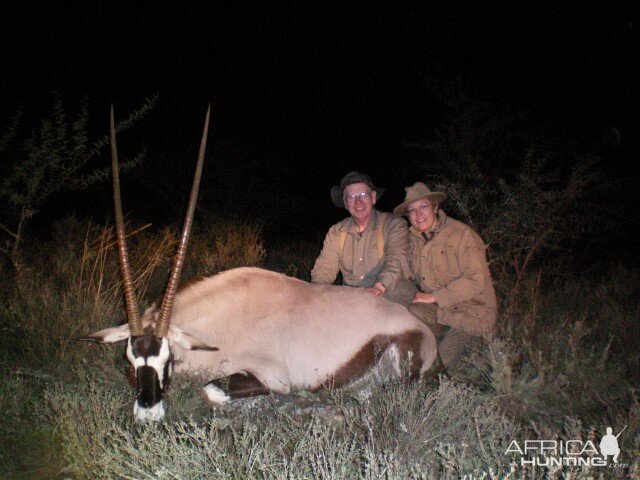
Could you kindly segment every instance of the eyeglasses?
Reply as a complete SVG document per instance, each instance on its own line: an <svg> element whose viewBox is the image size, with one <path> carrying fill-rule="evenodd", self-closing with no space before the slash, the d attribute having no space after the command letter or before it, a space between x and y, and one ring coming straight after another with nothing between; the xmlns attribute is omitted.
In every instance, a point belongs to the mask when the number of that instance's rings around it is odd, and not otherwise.
<svg viewBox="0 0 640 480"><path fill-rule="evenodd" d="M406 213L410 216L419 213L421 213L425 212L430 208L434 207L434 205L430 203L424 203L414 208L408 208Z"/></svg>
<svg viewBox="0 0 640 480"><path fill-rule="evenodd" d="M345 194L344 197L345 202L350 203L355 203L356 199L361 199L359 200L364 201L370 198L371 198L371 192L359 192L361 193L351 194L352 195Z"/></svg>

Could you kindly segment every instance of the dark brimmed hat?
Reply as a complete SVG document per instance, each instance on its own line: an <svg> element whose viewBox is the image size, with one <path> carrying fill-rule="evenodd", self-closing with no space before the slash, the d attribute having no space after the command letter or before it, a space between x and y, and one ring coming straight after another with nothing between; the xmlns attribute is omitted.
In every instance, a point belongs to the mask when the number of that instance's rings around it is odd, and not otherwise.
<svg viewBox="0 0 640 480"><path fill-rule="evenodd" d="M408 205L419 200L425 199L437 204L439 204L446 199L446 193L435 191L431 191L423 182L416 182L413 186L405 187L406 194L405 201L394 209L393 213L397 215L406 215L406 212Z"/></svg>
<svg viewBox="0 0 640 480"><path fill-rule="evenodd" d="M343 197L344 189L349 185L356 183L365 183L374 191L375 191L378 198L384 193L385 189L376 187L373 183L372 179L368 175L355 171L346 174L340 181L340 185L332 187L331 192L331 198L335 206L339 208L346 208Z"/></svg>

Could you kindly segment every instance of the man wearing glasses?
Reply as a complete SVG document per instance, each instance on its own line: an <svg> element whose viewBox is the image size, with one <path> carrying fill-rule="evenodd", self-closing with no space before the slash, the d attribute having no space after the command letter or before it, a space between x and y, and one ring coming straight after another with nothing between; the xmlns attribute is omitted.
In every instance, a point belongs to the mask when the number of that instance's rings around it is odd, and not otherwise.
<svg viewBox="0 0 640 480"><path fill-rule="evenodd" d="M413 297L415 290L409 281L402 281L403 266L408 252L408 230L406 222L400 217L378 211L374 207L384 189L376 187L369 176L358 172L350 172L342 178L340 185L333 187L331 191L332 202L338 207L347 209L350 216L330 228L325 238L322 250L311 273L313 283L331 284L335 282L338 272L342 272L342 284L362 288L376 296L384 296L393 301L407 305Z"/></svg>
<svg viewBox="0 0 640 480"><path fill-rule="evenodd" d="M447 216L439 207L446 197L444 193L431 191L423 182L416 182L413 186L407 187L405 201L393 210L396 215L406 215L410 222L408 275L415 283L419 289L408 309L434 331L438 343L439 362L446 368L456 364L477 337L489 338L494 332L497 312L497 302L486 258L484 243L476 232L465 224Z"/></svg>

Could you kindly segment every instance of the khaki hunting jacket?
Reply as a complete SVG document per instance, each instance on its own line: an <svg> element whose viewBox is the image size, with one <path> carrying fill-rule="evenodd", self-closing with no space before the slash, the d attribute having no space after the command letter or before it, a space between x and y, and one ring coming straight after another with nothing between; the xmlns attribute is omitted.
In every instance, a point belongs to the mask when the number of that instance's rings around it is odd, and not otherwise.
<svg viewBox="0 0 640 480"><path fill-rule="evenodd" d="M467 332L474 335L489 337L494 333L497 313L497 302L486 258L484 243L476 232L464 223L448 217L443 211L438 211L440 226L432 233L432 237L427 241L422 233L411 226L410 235L409 276L423 292L432 292L437 299L438 311L438 322Z"/></svg>
<svg viewBox="0 0 640 480"><path fill-rule="evenodd" d="M334 225L330 228L325 238L322 250L316 261L311 273L312 283L332 284L335 280L339 270L343 273L343 284L356 287L372 287L376 282L380 282L388 289L392 289L402 276L403 267L408 251L408 229L406 221L402 218L391 214L384 214L374 209L368 226L362 234L357 233L355 221L349 217ZM382 236L384 240L384 254L382 259L379 258L378 243L377 237L378 225L380 221L384 221ZM342 232L346 232L344 243L341 249L341 238Z"/></svg>

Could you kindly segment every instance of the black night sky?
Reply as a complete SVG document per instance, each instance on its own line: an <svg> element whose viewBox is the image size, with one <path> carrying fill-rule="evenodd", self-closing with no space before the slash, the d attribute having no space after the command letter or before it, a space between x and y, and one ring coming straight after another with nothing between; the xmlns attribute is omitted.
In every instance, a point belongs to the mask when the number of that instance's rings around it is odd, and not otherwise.
<svg viewBox="0 0 640 480"><path fill-rule="evenodd" d="M636 130L640 103L637 8L632 3L598 2L405 2L382 8L373 3L335 7L307 2L209 2L189 4L177 2L119 7L112 2L25 2L3 7L0 125L5 126L20 103L27 117L36 120L51 111L52 91L60 92L72 112L84 94L89 95L92 133L96 138L106 133L108 105L112 100L122 116L140 106L146 97L159 94L154 112L121 140L122 156L144 146L148 153L145 163L125 179L125 208L150 221L174 222L179 216L192 172L203 117L208 101L213 105L213 124L200 209L215 210L206 192L223 187L224 177L212 165L218 161L236 165L234 195L242 197L247 209L264 210L262 191L280 194L297 207L283 212L294 234L318 234L344 214L331 206L328 191L346 172L357 169L370 173L378 184L389 188L381 208L390 209L403 195L403 186L424 178L424 170L407 155L407 144L428 142L445 120L445 106L435 93L439 85L455 85L452 95L462 91L471 98L490 103L511 113L526 112L531 126L545 128L557 142L596 144L614 130L620 137L604 154L610 173L624 178L631 191L638 174ZM85 193L60 195L41 220L69 214L100 216L110 214L110 188L103 184ZM170 200L173 190L179 200ZM627 204L637 197L630 193Z"/></svg>

